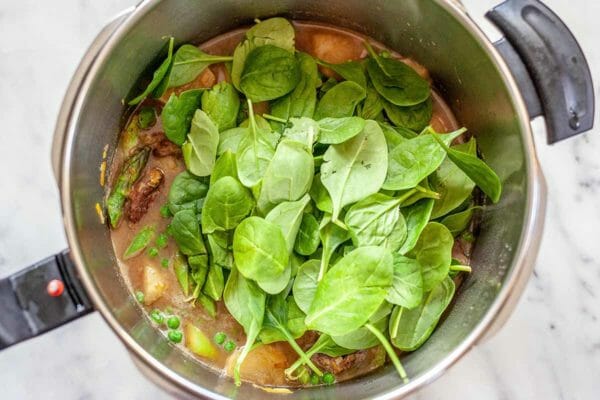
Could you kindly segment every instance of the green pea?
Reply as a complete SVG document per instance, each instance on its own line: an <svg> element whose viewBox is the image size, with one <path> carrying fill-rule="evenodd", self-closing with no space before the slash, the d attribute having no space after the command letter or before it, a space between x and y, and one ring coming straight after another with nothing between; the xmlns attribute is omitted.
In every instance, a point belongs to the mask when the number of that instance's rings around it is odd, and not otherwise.
<svg viewBox="0 0 600 400"><path fill-rule="evenodd" d="M163 248L167 247L168 243L168 236L164 233L163 233L159 235L156 240L156 244L159 248Z"/></svg>
<svg viewBox="0 0 600 400"><path fill-rule="evenodd" d="M171 212L168 206L166 204L160 207L160 215L165 218L168 218L172 216Z"/></svg>
<svg viewBox="0 0 600 400"><path fill-rule="evenodd" d="M155 309L151 311L150 316L152 320L158 324L162 324L164 321L164 317L163 313L159 310L157 309Z"/></svg>
<svg viewBox="0 0 600 400"><path fill-rule="evenodd" d="M323 374L322 379L323 383L327 384L325 385L330 385L334 383L335 381L335 377L332 373L328 372L327 372Z"/></svg>
<svg viewBox="0 0 600 400"><path fill-rule="evenodd" d="M215 343L219 345L222 345L225 341L227 337L226 334L222 332L219 332L215 334L214 339Z"/></svg>
<svg viewBox="0 0 600 400"><path fill-rule="evenodd" d="M136 300L141 303L143 302L145 297L143 292L139 291L138 290L135 294Z"/></svg>
<svg viewBox="0 0 600 400"><path fill-rule="evenodd" d="M151 257L155 257L158 256L158 249L155 247L151 247L148 251L148 255Z"/></svg>
<svg viewBox="0 0 600 400"><path fill-rule="evenodd" d="M300 371L297 376L298 376L298 380L301 384L305 385L309 383L310 383L311 376L309 370L303 367L302 367Z"/></svg>
<svg viewBox="0 0 600 400"><path fill-rule="evenodd" d="M181 331L175 330L170 330L167 335L168 339L173 342L175 343L179 343L182 341L183 335Z"/></svg>
<svg viewBox="0 0 600 400"><path fill-rule="evenodd" d="M320 382L319 378L316 374L312 374L310 378L310 381L311 385L318 385Z"/></svg>
<svg viewBox="0 0 600 400"><path fill-rule="evenodd" d="M224 345L224 347L225 351L230 352L231 352L236 348L236 344L233 341L229 340Z"/></svg>
<svg viewBox="0 0 600 400"><path fill-rule="evenodd" d="M180 325L180 319L176 316L172 316L167 319L167 324L168 328L173 329L177 329Z"/></svg>
<svg viewBox="0 0 600 400"><path fill-rule="evenodd" d="M156 123L156 116L155 111L153 107L143 107L140 111L138 117L138 121L140 128L145 129L146 129L152 126Z"/></svg>
<svg viewBox="0 0 600 400"><path fill-rule="evenodd" d="M169 266L169 259L165 258L162 258L161 261L161 266L165 268L168 268Z"/></svg>

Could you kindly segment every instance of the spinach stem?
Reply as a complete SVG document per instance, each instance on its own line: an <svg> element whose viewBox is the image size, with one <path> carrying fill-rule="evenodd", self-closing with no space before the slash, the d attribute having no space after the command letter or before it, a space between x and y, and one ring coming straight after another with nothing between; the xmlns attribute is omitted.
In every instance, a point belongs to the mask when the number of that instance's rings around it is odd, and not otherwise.
<svg viewBox="0 0 600 400"><path fill-rule="evenodd" d="M397 199L397 204L400 205L414 194L419 190L417 188L413 188L401 196Z"/></svg>
<svg viewBox="0 0 600 400"><path fill-rule="evenodd" d="M397 337L401 318L404 308L400 306L397 317L392 321L391 322L392 326L391 324L390 336L393 338Z"/></svg>
<svg viewBox="0 0 600 400"><path fill-rule="evenodd" d="M472 269L470 266L466 265L451 265L450 268L451 271L456 271L472 273Z"/></svg>
<svg viewBox="0 0 600 400"><path fill-rule="evenodd" d="M247 335L246 342L241 352L236 361L234 368L234 379L236 387L241 385L240 371L243 362L253 347L253 345L259 332L259 328L257 327L256 323L253 323Z"/></svg>
<svg viewBox="0 0 600 400"><path fill-rule="evenodd" d="M263 115L262 113L262 117L266 119L285 124L288 122L286 119L281 118L268 114L264 113Z"/></svg>
<svg viewBox="0 0 600 400"><path fill-rule="evenodd" d="M297 353L301 360L303 360L304 364L308 365L313 372L319 376L321 376L324 374L314 364L303 350L299 346L295 340L285 328L280 327L280 332L282 332L288 342L295 352Z"/></svg>
<svg viewBox="0 0 600 400"><path fill-rule="evenodd" d="M429 189L423 187L419 185L418 185L414 188L418 191L427 195L428 197L436 199L440 199L441 197L441 195L440 194Z"/></svg>
<svg viewBox="0 0 600 400"><path fill-rule="evenodd" d="M331 256L332 251L329 251L331 250L323 248L323 253L321 259L319 274L316 282L320 282L323 278L328 269L329 263Z"/></svg>
<svg viewBox="0 0 600 400"><path fill-rule="evenodd" d="M391 345L387 339L379 330L369 323L364 326L374 334L383 346L391 360L397 371L400 377L403 379L404 383L408 383L408 378L406 373L397 355Z"/></svg>
<svg viewBox="0 0 600 400"><path fill-rule="evenodd" d="M200 57L193 59L184 61L174 62L174 66L178 65L182 65L207 62L213 63L224 62L232 61L234 57L230 56L223 56L221 57Z"/></svg>

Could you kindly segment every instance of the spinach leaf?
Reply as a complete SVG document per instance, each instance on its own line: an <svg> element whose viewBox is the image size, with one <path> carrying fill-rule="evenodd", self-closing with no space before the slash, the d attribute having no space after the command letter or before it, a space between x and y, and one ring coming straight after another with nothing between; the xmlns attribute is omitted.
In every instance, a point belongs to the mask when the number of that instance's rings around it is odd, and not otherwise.
<svg viewBox="0 0 600 400"><path fill-rule="evenodd" d="M231 232L215 231L214 233L206 235L209 251L211 258L211 262L217 265L230 270L233 264L233 255L231 250L232 240L232 236Z"/></svg>
<svg viewBox="0 0 600 400"><path fill-rule="evenodd" d="M214 263L209 266L208 272L205 283L202 290L207 295L211 298L216 301L220 300L223 293L224 287L224 277L222 267Z"/></svg>
<svg viewBox="0 0 600 400"><path fill-rule="evenodd" d="M311 149L319 132L319 126L316 121L306 117L300 118L291 118L289 122L292 126L288 126L283 132L282 137L291 140L302 143L309 149Z"/></svg>
<svg viewBox="0 0 600 400"><path fill-rule="evenodd" d="M401 135L390 125L386 123L379 123L380 127L384 134L388 148L388 152L391 153L394 149L407 140L406 138Z"/></svg>
<svg viewBox="0 0 600 400"><path fill-rule="evenodd" d="M298 52L296 58L299 65L301 76L300 80L294 90L287 95L274 101L271 105L270 112L273 116L286 120L288 120L293 117L307 117L312 118L315 110L317 98L316 89L321 82L318 75L317 65L312 57L306 53Z"/></svg>
<svg viewBox="0 0 600 400"><path fill-rule="evenodd" d="M333 211L333 207L332 202L327 190L323 184L321 178L321 174L316 174L313 180L309 193L317 208L322 211L331 214Z"/></svg>
<svg viewBox="0 0 600 400"><path fill-rule="evenodd" d="M200 295L207 278L209 267L208 258L207 254L201 254L188 257L188 261L190 276L192 280L195 285L194 291L191 297L193 299L197 299Z"/></svg>
<svg viewBox="0 0 600 400"><path fill-rule="evenodd" d="M171 37L168 44L168 50L166 58L155 71L151 81L142 93L127 103L130 105L136 105L143 101L147 96L151 94L155 97L160 97L166 89L166 86L161 84L166 78L167 80L172 68L174 40L175 38Z"/></svg>
<svg viewBox="0 0 600 400"><path fill-rule="evenodd" d="M365 120L358 117L346 117L344 118L325 118L319 121L318 122L319 129L318 142L324 144L340 144L354 137L363 131L365 124Z"/></svg>
<svg viewBox="0 0 600 400"><path fill-rule="evenodd" d="M327 63L327 62L319 60L318 62L319 64L332 70L339 75L345 80L354 82L366 89L367 87L367 81L365 71L363 65L358 61L349 61L344 63L336 64Z"/></svg>
<svg viewBox="0 0 600 400"><path fill-rule="evenodd" d="M430 222L424 228L412 252L416 255L416 260L421 266L421 271L423 279L423 288L425 292L428 292L446 277L448 274L452 258L452 250L454 243L454 239L452 235L444 225L434 222Z"/></svg>
<svg viewBox="0 0 600 400"><path fill-rule="evenodd" d="M440 223L446 226L451 233L455 237L467 229L472 219L473 215L476 210L480 209L482 208L478 206L474 206L460 212L446 216Z"/></svg>
<svg viewBox="0 0 600 400"><path fill-rule="evenodd" d="M406 64L398 60L377 55L369 44L365 43L368 50L371 56L367 61L367 71L372 82L376 90L388 101L399 106L411 106L422 103L430 97L430 90L429 83L424 79L418 75L416 71Z"/></svg>
<svg viewBox="0 0 600 400"><path fill-rule="evenodd" d="M424 179L436 170L441 164L446 156L444 151L438 144L432 134L425 132L413 139L403 141L390 152L387 173L383 188L387 190L400 190L414 188ZM450 142L454 139L462 134L465 130L458 130L458 131L444 135L444 141Z"/></svg>
<svg viewBox="0 0 600 400"><path fill-rule="evenodd" d="M372 86L368 84L366 92L366 97L362 106L358 112L359 116L365 119L377 119L381 114L384 108L384 100L380 97L378 93Z"/></svg>
<svg viewBox="0 0 600 400"><path fill-rule="evenodd" d="M224 304L229 312L244 329L246 336L246 342L241 352L236 361L234 368L234 379L237 386L241 385L240 372L240 368L246 357L250 351L262 327L265 311L266 295L254 282L246 279L234 268L231 273L226 283L223 296Z"/></svg>
<svg viewBox="0 0 600 400"><path fill-rule="evenodd" d="M389 250L394 253L398 251L406 239L408 234L405 220L403 216L399 217L390 234L384 240L381 245Z"/></svg>
<svg viewBox="0 0 600 400"><path fill-rule="evenodd" d="M297 85L301 78L299 66L293 53L279 47L271 45L265 45L253 49L247 56L240 82L240 89L248 98L254 102L268 101L279 98L291 92Z"/></svg>
<svg viewBox="0 0 600 400"><path fill-rule="evenodd" d="M322 372L317 368L296 342L296 338L300 337L307 328L302 324L302 331L294 332L290 331L288 310L292 312L295 308L288 309L288 303L285 296L280 294L276 296L271 296L268 298L265 316L263 323L263 329L260 334L261 342L266 343L283 340L287 341L292 348L299 356L317 375L321 376ZM292 307L295 307L295 303L292 302Z"/></svg>
<svg viewBox="0 0 600 400"><path fill-rule="evenodd" d="M382 304L392 283L393 273L393 262L391 253L381 247L369 246L354 250L344 257L329 271L318 285L317 290L306 319L307 329L315 329L332 336L340 336L351 332L363 326Z"/></svg>
<svg viewBox="0 0 600 400"><path fill-rule="evenodd" d="M337 345L330 336L322 333L312 347L306 351L306 354L309 359L314 355L318 353L326 354L331 357L335 357L347 355L355 352L355 350L347 349ZM285 370L285 374L288 379L295 380L299 377L294 373L305 364L303 359L298 359L295 363Z"/></svg>
<svg viewBox="0 0 600 400"><path fill-rule="evenodd" d="M218 128L219 132L235 127L240 106L240 99L234 87L228 82L222 81L210 89L205 91L202 95L202 109L210 118Z"/></svg>
<svg viewBox="0 0 600 400"><path fill-rule="evenodd" d="M203 234L207 234L216 231L226 231L235 228L245 218L249 215L254 206L253 198L249 190L239 183L238 179L228 176L220 179L210 187L203 206L201 217Z"/></svg>
<svg viewBox="0 0 600 400"><path fill-rule="evenodd" d="M235 154L230 151L232 150L226 150L216 161L213 170L212 174L210 176L210 184L212 185L220 179L224 177L232 177L236 179L238 178L236 161Z"/></svg>
<svg viewBox="0 0 600 400"><path fill-rule="evenodd" d="M176 214L177 212L185 209L195 211L199 200L204 198L208 191L208 186L203 179L197 177L187 171L184 171L176 176L170 188L168 196L168 206L172 214Z"/></svg>
<svg viewBox="0 0 600 400"><path fill-rule="evenodd" d="M295 242L294 249L299 255L309 256L315 253L320 243L319 225L315 217L311 214L305 213L302 218Z"/></svg>
<svg viewBox="0 0 600 400"><path fill-rule="evenodd" d="M379 341L384 348L388 356L392 362L398 373L398 374L402 379L404 383L408 383L408 378L406 372L403 367L395 351L389 342L386 336L374 325L369 323L364 326L379 340Z"/></svg>
<svg viewBox="0 0 600 400"><path fill-rule="evenodd" d="M233 57L227 56L211 55L204 52L195 46L187 44L180 46L175 53L168 87L179 87L192 81L197 77L210 65L217 63L232 61Z"/></svg>
<svg viewBox="0 0 600 400"><path fill-rule="evenodd" d="M258 209L263 213L267 213L276 205L284 201L294 201L300 199L310 189L314 175L314 160L309 148L307 148L305 144L289 140L283 140L279 144L262 180L262 184L259 196L257 202Z"/></svg>
<svg viewBox="0 0 600 400"><path fill-rule="evenodd" d="M331 222L331 216L326 214L321 222L319 233L323 247L318 278L318 282L322 280L329 267L330 260L336 249L350 238L349 232L346 230Z"/></svg>
<svg viewBox="0 0 600 400"><path fill-rule="evenodd" d="M293 290L294 300L298 306L304 313L308 313L313 300L316 293L318 281L318 277L320 266L319 260L312 259L307 261L299 267L293 286Z"/></svg>
<svg viewBox="0 0 600 400"><path fill-rule="evenodd" d="M245 277L256 281L264 291L270 283L277 282L289 265L289 255L285 238L279 226L258 217L249 217L241 222L236 229L234 234L233 245L234 260L239 271ZM284 289L286 282L281 289L273 292L269 290L269 294L275 294Z"/></svg>
<svg viewBox="0 0 600 400"><path fill-rule="evenodd" d="M200 228L195 211L183 209L175 214L171 223L171 232L174 239L177 244L180 251L184 254L190 256L201 254L206 254L206 249L200 233Z"/></svg>
<svg viewBox="0 0 600 400"><path fill-rule="evenodd" d="M130 157L126 159L120 170L116 181L109 196L106 201L107 210L111 226L115 229L121 220L124 206L131 189L140 176L142 171L146 165L150 154L150 148L143 147L133 153Z"/></svg>
<svg viewBox="0 0 600 400"><path fill-rule="evenodd" d="M213 319L215 319L217 314L217 307L215 301L206 295L202 293L200 293L197 298L197 302L201 305L206 313Z"/></svg>
<svg viewBox="0 0 600 400"><path fill-rule="evenodd" d="M195 175L200 176L207 176L212 173L216 159L217 148L219 141L219 133L217 128L208 115L201 110L197 110L192 121L191 129L187 137L187 141L182 146L183 157L188 170Z"/></svg>
<svg viewBox="0 0 600 400"><path fill-rule="evenodd" d="M413 249L417 242L423 230L429 221L433 207L433 199L423 199L410 206L401 208L401 211L405 219L408 233L406 239L398 251L400 254L404 255Z"/></svg>
<svg viewBox="0 0 600 400"><path fill-rule="evenodd" d="M270 128L267 123L267 128L258 124L258 117L255 118L252 108L252 104L248 100L250 113L247 132L242 138L239 144L236 154L238 173L239 178L242 184L247 187L252 187L259 183L266 171L272 158L275 153L275 144L272 142Z"/></svg>
<svg viewBox="0 0 600 400"><path fill-rule="evenodd" d="M439 282L425 297L419 306L411 310L406 309L402 307L395 307L390 321L390 335L393 345L399 349L405 351L413 351L420 347L429 337L435 328L441 316L453 298L455 290L454 282L450 278L446 277L443 281Z"/></svg>
<svg viewBox="0 0 600 400"><path fill-rule="evenodd" d="M248 30L245 35L245 38L236 48L233 55L233 61L231 71L231 79L235 87L239 90L243 70L249 53L256 48L265 45L271 45L279 47L288 51L293 54L295 50L295 46L294 42L295 36L295 32L293 27L290 22L283 18L276 17L260 22Z"/></svg>
<svg viewBox="0 0 600 400"><path fill-rule="evenodd" d="M330 195L333 207L332 220L336 222L343 207L370 195L378 192L384 182L388 167L387 152L387 147L383 133L377 123L369 120L365 124L364 130L357 136L341 144L330 146L324 155L324 162L321 168L321 180Z"/></svg>
<svg viewBox="0 0 600 400"><path fill-rule="evenodd" d="M162 111L161 118L166 137L172 142L180 146L184 143L186 136L189 131L195 113L201 104L202 90L194 89L183 92L178 96L172 94Z"/></svg>
<svg viewBox="0 0 600 400"><path fill-rule="evenodd" d="M436 172L431 176L430 182L435 191L440 194L440 199L435 200L431 218L434 219L439 218L454 210L466 201L470 197L475 185L473 181L452 162L447 157ZM452 147L460 151L464 151L469 154L476 155L476 147L475 140L471 139L468 143L457 145Z"/></svg>
<svg viewBox="0 0 600 400"><path fill-rule="evenodd" d="M154 237L156 232L155 226L151 225L145 227L138 231L125 251L123 255L122 259L125 260L132 258L138 255L147 247Z"/></svg>
<svg viewBox="0 0 600 400"><path fill-rule="evenodd" d="M356 247L373 245L374 246L382 245L395 228L406 231L406 225L402 224L398 227L395 226L400 220L404 223L404 219L400 212L399 207L403 199L401 198L394 198L378 193L376 193L357 202L349 209L345 216L345 223L350 233L353 243Z"/></svg>
<svg viewBox="0 0 600 400"><path fill-rule="evenodd" d="M423 296L423 281L420 264L416 260L408 258L399 254L393 254L393 281L392 286L387 295L386 300L393 304L399 305L407 309L413 309L421 303Z"/></svg>
<svg viewBox="0 0 600 400"><path fill-rule="evenodd" d="M299 200L294 202L283 202L279 204L266 215L265 220L274 224L280 227L287 244L287 248L290 255L293 250L296 239L305 209L310 200L310 196L306 195Z"/></svg>
<svg viewBox="0 0 600 400"><path fill-rule="evenodd" d="M367 349L376 346L379 342L378 338L367 328L364 326L345 335L332 337L332 340L340 347L349 349L358 350ZM392 305L385 301L376 312L369 318L369 322L379 330L385 330L388 325L389 316L392 310Z"/></svg>
<svg viewBox="0 0 600 400"><path fill-rule="evenodd" d="M366 97L366 90L358 84L350 81L345 81L336 85L325 93L317 104L314 117L317 121L328 117L339 118L353 116L357 105Z"/></svg>
<svg viewBox="0 0 600 400"><path fill-rule="evenodd" d="M416 131L421 131L430 123L433 113L433 104L431 98L421 103L413 106L400 107L384 100L382 102L385 113L388 118L394 125Z"/></svg>
<svg viewBox="0 0 600 400"><path fill-rule="evenodd" d="M235 154L238 150L239 145L242 140L248 133L248 128L239 126L239 127L230 129L220 132L220 139L219 144L217 150L217 155L220 156L227 151L229 151Z"/></svg>
<svg viewBox="0 0 600 400"><path fill-rule="evenodd" d="M189 266L187 261L185 257L178 251L170 260L170 264L173 270L177 280L180 285L183 294L186 298L189 296L190 284L190 275Z"/></svg>
<svg viewBox="0 0 600 400"><path fill-rule="evenodd" d="M496 173L482 160L473 155L449 147L436 133L431 133L435 139L446 152L450 160L456 165L495 203L500 200L502 189L502 185L500 180Z"/></svg>

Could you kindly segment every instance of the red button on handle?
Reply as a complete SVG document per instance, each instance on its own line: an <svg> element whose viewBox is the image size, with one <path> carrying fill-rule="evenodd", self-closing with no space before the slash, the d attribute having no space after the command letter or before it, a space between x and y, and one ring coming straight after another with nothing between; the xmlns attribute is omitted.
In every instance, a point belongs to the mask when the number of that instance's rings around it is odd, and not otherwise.
<svg viewBox="0 0 600 400"><path fill-rule="evenodd" d="M47 292L50 296L54 297L58 297L61 296L64 291L64 284L61 280L57 279L52 279L54 280L49 281L47 287Z"/></svg>

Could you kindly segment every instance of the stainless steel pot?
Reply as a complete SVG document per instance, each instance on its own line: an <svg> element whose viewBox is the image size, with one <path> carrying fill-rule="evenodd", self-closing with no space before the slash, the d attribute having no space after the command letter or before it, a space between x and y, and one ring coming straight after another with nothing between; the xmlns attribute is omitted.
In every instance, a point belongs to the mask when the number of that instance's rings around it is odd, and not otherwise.
<svg viewBox="0 0 600 400"><path fill-rule="evenodd" d="M65 226L70 248L0 282L3 313L0 317L0 349L53 328L94 309L99 311L127 347L143 372L165 389L181 397L261 399L283 397L287 399L312 398L399 398L434 380L476 344L495 332L505 321L518 300L531 273L539 245L545 212L546 185L537 161L529 121L537 115L545 115L550 143L592 128L594 107L593 88L586 60L572 35L557 17L537 0L508 0L487 15L505 32L506 39L492 45L458 3L448 0L361 1L275 0L254 1L234 0L205 1L181 0L147 0L119 16L98 35L79 67L68 90L57 123L53 153L53 164L61 195ZM403 385L389 366L365 377L334 386L297 391L290 395L270 394L246 384L239 388L182 353L153 328L121 279L106 225L100 223L94 207L105 195L97 180L104 146L114 149L120 127L124 99L164 43L163 37L171 34L183 42L201 42L255 18L277 15L326 22L363 32L425 65L461 123L477 136L483 156L499 174L505 186L501 203L485 208L473 256L473 273L465 282L450 313L423 347L403 359L411 380ZM46 291L47 281L55 278L65 283L65 291L49 298Z"/></svg>

